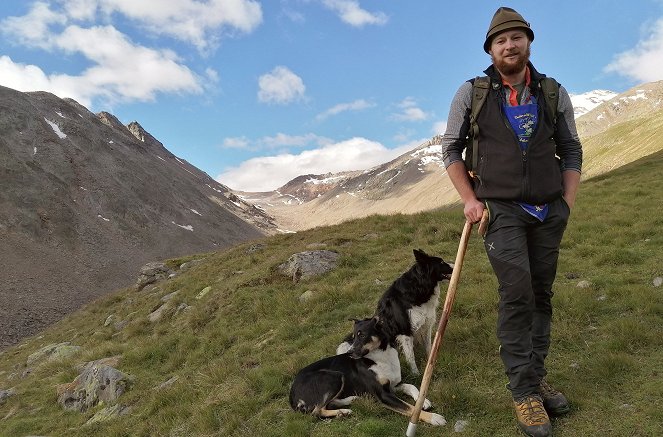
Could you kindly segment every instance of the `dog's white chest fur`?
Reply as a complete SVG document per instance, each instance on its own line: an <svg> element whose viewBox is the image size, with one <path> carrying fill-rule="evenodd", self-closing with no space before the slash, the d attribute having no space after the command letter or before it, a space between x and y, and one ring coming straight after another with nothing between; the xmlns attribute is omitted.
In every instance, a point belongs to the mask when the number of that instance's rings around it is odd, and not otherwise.
<svg viewBox="0 0 663 437"><path fill-rule="evenodd" d="M390 384L393 388L401 382L401 368L398 353L396 349L388 345L385 350L377 349L370 351L365 357L375 362L376 363L369 369L374 372L380 381L384 381L389 380ZM351 343L343 342L337 348L336 354L339 355L349 351L351 347Z"/></svg>
<svg viewBox="0 0 663 437"><path fill-rule="evenodd" d="M439 284L435 287L433 296L427 302L420 306L413 307L408 310L412 331L415 335L423 328L433 323L436 317L436 310L439 302L440 294L440 289Z"/></svg>
<svg viewBox="0 0 663 437"><path fill-rule="evenodd" d="M374 361L375 365L371 366L369 370L373 371L381 382L388 380L392 388L399 384L401 381L401 370L398 352L395 348L389 346L385 350L377 349L370 352L365 357Z"/></svg>

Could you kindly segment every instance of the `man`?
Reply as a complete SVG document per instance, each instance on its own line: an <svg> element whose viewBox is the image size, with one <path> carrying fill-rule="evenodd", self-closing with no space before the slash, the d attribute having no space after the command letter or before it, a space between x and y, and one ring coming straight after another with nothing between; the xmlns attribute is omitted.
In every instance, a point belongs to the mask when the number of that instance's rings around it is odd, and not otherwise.
<svg viewBox="0 0 663 437"><path fill-rule="evenodd" d="M515 10L503 6L496 11L487 33L483 49L491 56L492 64L484 73L491 79L487 97L476 119L478 146L476 151L468 138L474 81L468 81L461 86L453 100L443 141L445 167L464 204L464 215L473 223L479 222L486 207L489 213L489 224L484 239L485 249L499 283L499 299L497 333L500 344L500 354L509 382L507 386L513 397L518 424L525 434L538 437L551 435L550 415L564 414L570 410L566 397L547 383L544 361L548 353L550 338L552 284L555 278L560 244L575 197L580 178L582 151L575 125L572 105L567 90L559 86L557 114L550 114L540 83L543 77L529 61L530 47L534 34L528 22ZM477 157L463 161L462 154L469 143L468 154L478 153ZM468 174L469 161L477 162Z"/></svg>

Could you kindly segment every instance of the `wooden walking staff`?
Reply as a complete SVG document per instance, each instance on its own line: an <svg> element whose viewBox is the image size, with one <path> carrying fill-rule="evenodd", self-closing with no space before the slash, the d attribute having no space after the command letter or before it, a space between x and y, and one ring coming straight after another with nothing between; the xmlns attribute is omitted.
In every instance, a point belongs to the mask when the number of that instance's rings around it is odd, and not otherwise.
<svg viewBox="0 0 663 437"><path fill-rule="evenodd" d="M439 349L447 324L453 304L460 275L472 228L472 223L466 220L462 233L459 245L442 312L437 330L431 349L427 364L423 375L418 398L406 432L406 437L414 437L416 432L417 425L432 377L433 370L437 357ZM484 236L488 220L488 212L485 208L483 214L479 227L479 235Z"/></svg>

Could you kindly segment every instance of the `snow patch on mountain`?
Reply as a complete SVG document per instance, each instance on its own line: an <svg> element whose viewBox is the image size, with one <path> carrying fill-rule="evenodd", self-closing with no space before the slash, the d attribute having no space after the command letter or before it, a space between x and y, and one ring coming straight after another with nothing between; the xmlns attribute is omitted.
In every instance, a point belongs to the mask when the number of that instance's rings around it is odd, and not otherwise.
<svg viewBox="0 0 663 437"><path fill-rule="evenodd" d="M571 101L574 109L574 116L576 118L590 111L602 103L611 99L618 95L617 93L607 90L595 90L580 94L570 94Z"/></svg>
<svg viewBox="0 0 663 437"><path fill-rule="evenodd" d="M59 138L62 139L67 138L67 135L62 132L59 127L55 122L51 121L48 119L44 118L44 120L48 123Z"/></svg>

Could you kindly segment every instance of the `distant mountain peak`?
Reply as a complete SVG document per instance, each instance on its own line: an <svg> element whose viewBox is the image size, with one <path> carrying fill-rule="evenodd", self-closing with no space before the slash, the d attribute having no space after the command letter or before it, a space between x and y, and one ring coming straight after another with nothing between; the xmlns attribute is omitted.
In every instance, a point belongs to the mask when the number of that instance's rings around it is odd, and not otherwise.
<svg viewBox="0 0 663 437"><path fill-rule="evenodd" d="M573 105L575 118L577 118L585 114L606 101L610 100L618 94L609 90L603 90L599 89L580 94L570 94L571 100Z"/></svg>
<svg viewBox="0 0 663 437"><path fill-rule="evenodd" d="M142 127L137 121L133 121L125 127L139 140L148 145L156 145L163 148L163 144L159 141Z"/></svg>

